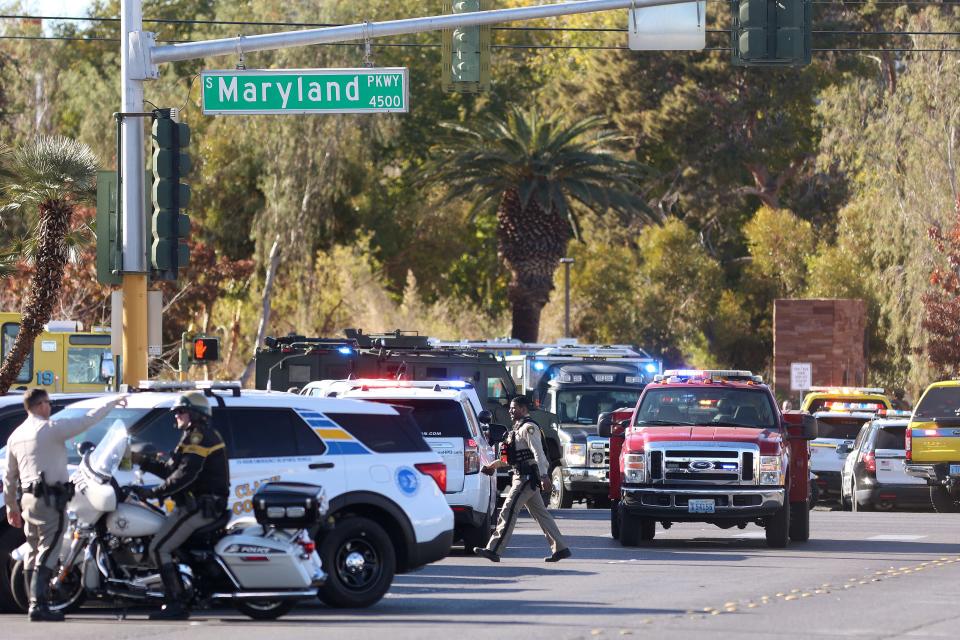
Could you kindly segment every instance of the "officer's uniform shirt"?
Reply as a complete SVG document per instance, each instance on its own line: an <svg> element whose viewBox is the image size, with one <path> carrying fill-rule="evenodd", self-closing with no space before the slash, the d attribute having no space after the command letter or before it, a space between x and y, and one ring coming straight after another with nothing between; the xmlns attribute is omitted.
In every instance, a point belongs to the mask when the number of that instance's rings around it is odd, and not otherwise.
<svg viewBox="0 0 960 640"><path fill-rule="evenodd" d="M158 497L172 496L175 502L187 490L195 496L214 495L227 498L230 489L229 468L224 442L220 434L210 424L200 424L185 431L170 459L165 462L146 459L139 464L142 469L165 479L163 483L152 491Z"/></svg>
<svg viewBox="0 0 960 640"><path fill-rule="evenodd" d="M549 470L549 461L542 447L540 432L540 428L529 416L525 416L515 423L514 428L514 441L515 445L518 450L529 450L532 452L541 477L546 476Z"/></svg>
<svg viewBox="0 0 960 640"><path fill-rule="evenodd" d="M31 414L10 436L7 442L6 467L3 480L5 504L8 512L21 513L17 501L17 482L24 488L39 480L42 472L47 485L67 482L69 477L66 441L78 435L107 416L121 398L114 398L102 406L88 411L83 417L71 418L53 416L49 419L44 419Z"/></svg>

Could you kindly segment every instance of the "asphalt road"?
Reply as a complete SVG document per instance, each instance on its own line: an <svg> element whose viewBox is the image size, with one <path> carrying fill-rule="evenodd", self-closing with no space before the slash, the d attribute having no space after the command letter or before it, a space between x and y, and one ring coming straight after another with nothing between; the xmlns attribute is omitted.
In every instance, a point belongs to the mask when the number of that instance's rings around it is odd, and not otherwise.
<svg viewBox="0 0 960 640"><path fill-rule="evenodd" d="M511 547L499 565L455 551L452 556L417 573L398 577L386 598L371 609L355 611L331 610L319 604L301 607L277 622L256 623L231 610L200 612L190 622L148 623L145 611L130 611L124 621L111 609L87 609L62 624L29 624L23 616L0 616L4 638L49 640L51 632L76 640L118 638L177 638L231 640L284 640L322 633L335 638L391 640L433 638L545 639L683 636L693 638L957 638L960 624L960 516L925 513L854 513L814 511L811 541L780 550L766 548L761 528L725 530L698 524L676 525L668 531L659 530L651 546L626 550L609 537L608 511L558 510L559 525L573 548L574 557L553 566L541 561L548 552L544 538L529 517L521 520Z"/></svg>

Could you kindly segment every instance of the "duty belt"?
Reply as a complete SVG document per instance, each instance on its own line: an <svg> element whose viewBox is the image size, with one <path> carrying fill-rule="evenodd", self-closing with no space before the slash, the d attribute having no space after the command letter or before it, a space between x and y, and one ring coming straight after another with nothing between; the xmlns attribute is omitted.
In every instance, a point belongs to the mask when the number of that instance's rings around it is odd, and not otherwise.
<svg viewBox="0 0 960 640"><path fill-rule="evenodd" d="M41 481L36 481L23 488L23 493L32 495L36 497L41 498L48 496L53 497L65 497L69 500L75 494L74 484L71 482L48 484Z"/></svg>

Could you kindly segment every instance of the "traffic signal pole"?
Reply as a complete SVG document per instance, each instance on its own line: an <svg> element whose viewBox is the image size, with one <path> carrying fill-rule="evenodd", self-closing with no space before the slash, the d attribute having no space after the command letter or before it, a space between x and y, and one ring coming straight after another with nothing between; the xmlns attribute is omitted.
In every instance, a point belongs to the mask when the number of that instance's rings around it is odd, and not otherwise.
<svg viewBox="0 0 960 640"><path fill-rule="evenodd" d="M143 80L159 78L157 64L210 57L376 38L432 31L632 8L640 8L688 3L692 0L583 0L544 5L367 23L156 46L153 33L142 31L142 0L121 0L121 78L122 112L140 112L144 110ZM138 118L125 119L122 128L122 152L118 162L123 167L121 215L123 254L123 309L122 354L123 380L132 384L147 378L147 289L144 196L144 147L143 124Z"/></svg>
<svg viewBox="0 0 960 640"><path fill-rule="evenodd" d="M148 378L147 279L145 235L146 214L144 208L144 146L143 123L140 118L125 118L120 125L121 149L117 164L122 167L121 201L122 249L122 282L123 302L121 339L122 351L122 380L131 385ZM121 40L121 111L129 113L144 111L144 90L142 73L134 73L138 52L131 43L131 35L142 33L142 13L141 0L122 0L121 13L121 32L124 36Z"/></svg>

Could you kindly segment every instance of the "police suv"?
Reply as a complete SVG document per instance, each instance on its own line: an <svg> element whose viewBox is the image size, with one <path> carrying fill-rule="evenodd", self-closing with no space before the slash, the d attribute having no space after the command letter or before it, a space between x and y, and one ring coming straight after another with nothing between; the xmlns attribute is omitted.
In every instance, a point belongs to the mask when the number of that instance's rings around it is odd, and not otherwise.
<svg viewBox="0 0 960 640"><path fill-rule="evenodd" d="M324 487L334 524L316 543L329 578L317 596L331 607L367 607L379 601L391 585L395 573L404 573L446 557L453 540L453 515L444 498L446 466L426 443L407 412L389 406L337 398L317 398L287 394L240 390L239 383L145 383L128 398L127 407L114 409L105 419L67 444L71 465L80 462L75 446L85 441L97 442L117 417L123 419L134 442L150 443L161 451L171 451L180 439L171 410L180 392L188 388L204 389L213 407L213 425L224 438L230 460L231 490L228 507L237 518L252 514L252 497L262 483L281 480L315 484ZM73 404L60 414L84 413L99 401L93 400ZM5 544L23 533L8 528L4 517L0 538ZM148 474L146 484L158 481Z"/></svg>
<svg viewBox="0 0 960 640"><path fill-rule="evenodd" d="M481 467L494 461L495 454L484 433L485 423L490 423L490 412L484 410L472 384L461 381L402 381L371 379L354 380L329 380L310 383L300 393L304 395L327 397L345 397L384 403L412 409L412 416L427 443L444 459L447 471L445 496L453 511L455 523L455 540L461 540L467 549L485 546L490 536L497 501L497 482L495 477L480 473Z"/></svg>

